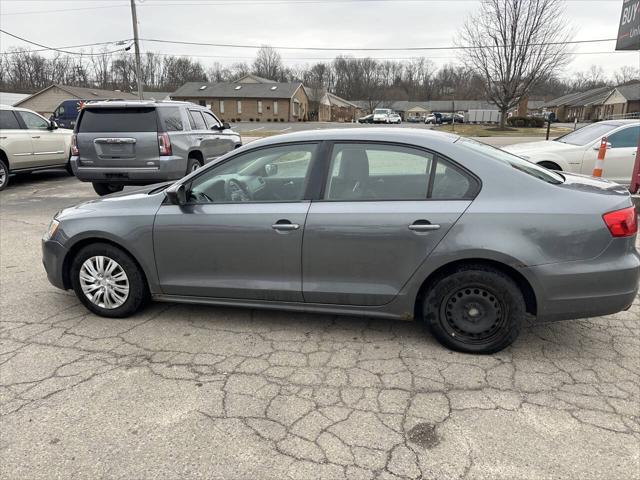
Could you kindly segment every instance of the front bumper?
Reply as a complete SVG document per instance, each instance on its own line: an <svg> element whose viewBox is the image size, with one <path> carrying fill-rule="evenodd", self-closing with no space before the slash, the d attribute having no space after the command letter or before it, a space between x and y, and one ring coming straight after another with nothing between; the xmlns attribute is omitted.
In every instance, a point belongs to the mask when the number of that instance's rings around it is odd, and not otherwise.
<svg viewBox="0 0 640 480"><path fill-rule="evenodd" d="M612 314L628 309L637 297L640 278L640 256L633 245L635 239L615 239L608 249L596 259L542 265L528 268L528 273L538 279L540 286L538 293L538 308L537 319L541 322L592 317Z"/></svg>
<svg viewBox="0 0 640 480"><path fill-rule="evenodd" d="M64 261L68 252L66 248L56 241L43 238L42 243L42 259L45 270L47 274L47 277L51 284L58 288L67 290L68 286L65 285L64 270Z"/></svg>
<svg viewBox="0 0 640 480"><path fill-rule="evenodd" d="M80 180L84 182L126 184L148 184L181 179L186 173L186 160L177 156L160 157L157 166L141 167L121 166L92 166L82 165L78 156L72 156L70 162L74 175Z"/></svg>

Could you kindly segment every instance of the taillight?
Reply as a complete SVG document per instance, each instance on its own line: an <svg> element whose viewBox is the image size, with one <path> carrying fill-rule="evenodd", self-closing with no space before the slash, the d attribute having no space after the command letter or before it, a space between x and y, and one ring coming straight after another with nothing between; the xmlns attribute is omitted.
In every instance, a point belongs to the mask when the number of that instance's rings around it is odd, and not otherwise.
<svg viewBox="0 0 640 480"><path fill-rule="evenodd" d="M635 207L629 207L627 208L607 213L603 215L603 219L613 237L627 237L636 234L638 230L638 224L637 215Z"/></svg>
<svg viewBox="0 0 640 480"><path fill-rule="evenodd" d="M167 132L158 135L158 140L159 150L160 156L171 156L172 152L171 144L169 136Z"/></svg>
<svg viewBox="0 0 640 480"><path fill-rule="evenodd" d="M79 154L79 150L77 146L77 135L75 134L74 133L71 137L71 152L72 156L78 156Z"/></svg>

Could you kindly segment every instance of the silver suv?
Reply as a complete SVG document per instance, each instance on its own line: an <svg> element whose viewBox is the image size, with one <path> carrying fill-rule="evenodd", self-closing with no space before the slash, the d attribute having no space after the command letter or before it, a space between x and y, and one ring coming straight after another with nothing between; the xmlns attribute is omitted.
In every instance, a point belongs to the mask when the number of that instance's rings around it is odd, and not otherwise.
<svg viewBox="0 0 640 480"><path fill-rule="evenodd" d="M143 185L178 179L241 145L240 135L232 130L227 123L222 123L210 110L205 107L186 102L121 101L117 102L99 102L86 105L80 112L71 141L71 165L74 173L80 181L92 182L95 190L100 196L122 190L125 185Z"/></svg>

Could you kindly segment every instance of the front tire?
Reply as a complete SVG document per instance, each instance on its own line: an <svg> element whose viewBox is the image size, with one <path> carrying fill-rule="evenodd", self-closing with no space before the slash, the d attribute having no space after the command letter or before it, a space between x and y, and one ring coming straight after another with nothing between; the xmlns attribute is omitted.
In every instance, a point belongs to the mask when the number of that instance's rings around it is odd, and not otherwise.
<svg viewBox="0 0 640 480"><path fill-rule="evenodd" d="M439 342L450 349L466 353L485 354L495 353L509 346L517 337L525 318L526 310L524 298L519 288L513 280L501 271L480 265L459 266L454 272L437 280L428 291L423 304L423 319L426 325Z"/></svg>
<svg viewBox="0 0 640 480"><path fill-rule="evenodd" d="M112 318L122 318L130 316L140 309L150 299L144 274L132 257L122 250L110 244L102 243L94 243L81 249L72 261L70 271L71 282L75 294L88 310L100 316Z"/></svg>
<svg viewBox="0 0 640 480"><path fill-rule="evenodd" d="M198 159L194 157L189 157L188 160L186 173L187 175L195 171L201 167L202 167L202 164L199 159Z"/></svg>
<svg viewBox="0 0 640 480"><path fill-rule="evenodd" d="M92 183L95 192L100 196L104 196L113 193L119 192L123 190L124 185L113 184L103 183Z"/></svg>
<svg viewBox="0 0 640 480"><path fill-rule="evenodd" d="M4 190L7 186L9 182L9 169L7 165L4 160L0 159L0 191Z"/></svg>

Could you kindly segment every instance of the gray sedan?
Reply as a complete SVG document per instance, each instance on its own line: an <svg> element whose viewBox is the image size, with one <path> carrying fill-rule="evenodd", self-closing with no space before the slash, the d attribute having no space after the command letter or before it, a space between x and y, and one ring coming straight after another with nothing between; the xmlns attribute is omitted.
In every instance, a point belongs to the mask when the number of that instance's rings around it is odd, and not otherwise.
<svg viewBox="0 0 640 480"><path fill-rule="evenodd" d="M459 351L485 353L499 351L514 341L527 315L541 322L609 314L628 308L637 293L640 270L640 257L634 246L638 221L628 191L612 182L550 171L492 147L454 135L420 130L391 128L306 131L257 141L235 151L172 184L162 184L81 204L57 213L43 241L43 261L52 285L73 291L91 312L107 317L126 317L138 310L149 300L305 311L423 321L442 344Z"/></svg>

